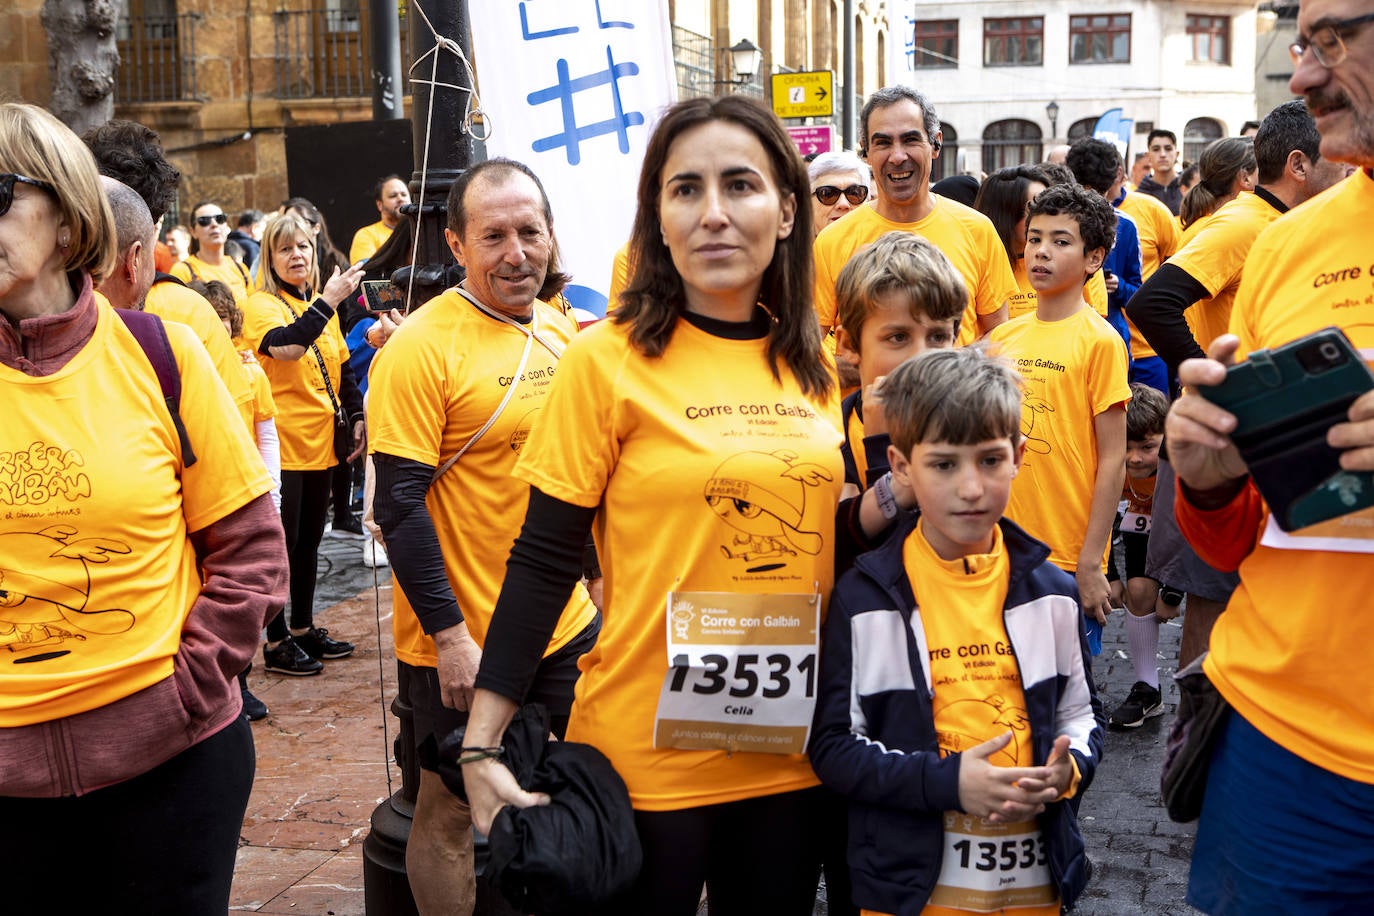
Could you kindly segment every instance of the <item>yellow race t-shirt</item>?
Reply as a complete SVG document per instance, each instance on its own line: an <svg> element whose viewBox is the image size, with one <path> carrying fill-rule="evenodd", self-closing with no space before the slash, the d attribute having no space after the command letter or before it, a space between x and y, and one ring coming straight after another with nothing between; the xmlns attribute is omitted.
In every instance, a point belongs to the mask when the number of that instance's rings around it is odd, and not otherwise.
<svg viewBox="0 0 1374 916"><path fill-rule="evenodd" d="M253 395L252 406L252 424L275 418L276 408L271 389L271 384L256 356L250 349L240 351L241 365Z"/></svg>
<svg viewBox="0 0 1374 916"><path fill-rule="evenodd" d="M1272 740L1320 767L1365 784L1374 784L1374 709L1368 701L1374 693L1374 669L1359 660L1361 648L1374 644L1374 615L1368 612L1374 557L1368 551L1374 524L1374 511L1366 510L1295 534L1322 534L1331 539L1282 538L1272 528L1239 567L1240 583L1212 632L1206 674L1235 709ZM1370 298L1371 256L1367 223L1374 206L1374 180L1363 170L1277 219L1253 244L1232 314L1231 331L1241 337L1242 353L1275 347L1332 324L1341 328L1369 362L1374 362L1374 299Z"/></svg>
<svg viewBox="0 0 1374 916"><path fill-rule="evenodd" d="M349 252L349 264L355 264L371 257L389 238L393 231L393 227L387 227L385 222L379 221L361 228L356 232L352 240Z"/></svg>
<svg viewBox="0 0 1374 916"><path fill-rule="evenodd" d="M1198 225L1196 232L1188 232L1186 244L1167 262L1185 271L1207 290L1209 298L1199 301L1187 310L1185 316L1197 344L1205 351L1216 337L1227 333L1233 304L1251 248L1259 233L1282 214L1261 197L1249 192L1243 192Z"/></svg>
<svg viewBox="0 0 1374 916"><path fill-rule="evenodd" d="M593 744L606 754L628 785L633 804L639 810L670 810L732 801L813 786L818 782L804 755L654 748L656 712L669 673L667 599L670 592L828 595L833 577L833 518L843 482L837 400L806 397L785 365L777 381L766 359L767 340L720 339L680 319L662 356L647 358L630 344L626 326L606 321L583 330L561 361L550 399L514 473L556 499L599 510L593 530L604 579L603 627L597 644L583 659L567 738Z"/></svg>
<svg viewBox="0 0 1374 916"><path fill-rule="evenodd" d="M610 285L608 295L608 303L606 312L608 316L618 308L620 295L628 285L629 275L629 243L627 242L618 249L614 255Z"/></svg>
<svg viewBox="0 0 1374 916"><path fill-rule="evenodd" d="M224 256L219 265L210 265L195 254L175 264L169 272L173 276L187 283L193 280L209 281L217 280L226 284L232 292L239 307L243 308L249 297L251 284L247 270L231 257Z"/></svg>
<svg viewBox="0 0 1374 916"><path fill-rule="evenodd" d="M1101 316L1086 306L1067 318L1050 322L1031 314L1001 325L990 334L995 351L1011 360L1025 380L1022 431L1026 444L1023 465L1013 485L1006 515L1051 547L1051 562L1069 572L1075 571L1086 531L1098 463L1094 417L1130 400L1125 346L1120 336Z"/></svg>
<svg viewBox="0 0 1374 916"><path fill-rule="evenodd" d="M348 349L339 327L337 313L331 316L312 348L308 347L298 360L280 360L261 353L262 337L271 330L291 324L310 305L283 289L279 296L260 290L253 294L245 308L242 338L257 356L270 382L277 413L276 421L283 471L323 470L338 464L333 448L335 411L321 367L321 357L336 398L340 396L341 365L348 360Z"/></svg>
<svg viewBox="0 0 1374 916"><path fill-rule="evenodd" d="M5 405L0 431L0 644L6 664L0 683L0 727L22 726L76 715L112 703L170 677L183 625L201 589L201 576L188 535L224 518L272 488L265 467L205 352L190 329L170 321L164 326L182 379L180 414L198 460L183 469L179 438L154 371L139 344L106 302L98 300L95 334L67 364L50 376L32 377L0 364L0 402Z"/></svg>
<svg viewBox="0 0 1374 916"><path fill-rule="evenodd" d="M1031 767L1035 762L1021 676L1003 620L1010 566L1000 527L995 527L990 552L947 561L937 555L925 537L922 520L902 545L905 571L913 587L928 654L934 720L940 757L963 752L1010 730L1014 740L989 762L1006 767ZM941 874L922 913L928 916L955 916L973 911L987 913L1015 906L1016 916L1058 916L1058 895L1049 872L1043 836L1036 821L994 825L956 811L945 813L945 839ZM991 870L985 868L987 843L999 851L1007 843L1017 852L1011 867L997 857Z"/></svg>
<svg viewBox="0 0 1374 916"><path fill-rule="evenodd" d="M1118 208L1134 220L1137 228L1142 259L1142 280L1148 280L1158 267L1175 253L1179 246L1179 223L1168 208L1158 199L1146 194L1127 192ZM1135 359L1142 359L1158 356L1129 318L1131 356Z"/></svg>
<svg viewBox="0 0 1374 916"><path fill-rule="evenodd" d="M408 318L374 359L369 376L369 449L438 467L459 451L491 418L514 382L516 390L492 426L429 490L425 501L438 535L449 582L472 637L483 646L505 573L507 556L524 520L530 487L511 474L546 404L559 361L555 354L536 340L520 378L512 382L529 338L521 330L483 313L458 293L449 289ZM437 667L437 652L398 583L394 592L393 628L397 658L413 666ZM596 614L584 587L578 585L563 613L547 651L554 651L579 634ZM533 331L560 353L576 333L576 323L553 307L537 301Z"/></svg>
<svg viewBox="0 0 1374 916"><path fill-rule="evenodd" d="M957 345L964 346L978 338L978 317L998 311L1018 290L1006 252L990 221L981 213L948 198L933 195L934 208L928 216L915 222L895 222L880 216L872 204L857 209L844 218L830 224L817 236L814 247L816 267L815 306L823 329L828 332L837 322L836 281L842 268L855 253L889 231L907 231L927 239L945 255L959 272L969 290L970 301L961 322Z"/></svg>
<svg viewBox="0 0 1374 916"><path fill-rule="evenodd" d="M253 394L244 380L239 357L223 324L208 301L194 291L174 282L164 281L152 284L145 300L144 311L157 315L165 321L174 321L185 325L193 331L208 352L216 370L246 422L250 422Z"/></svg>

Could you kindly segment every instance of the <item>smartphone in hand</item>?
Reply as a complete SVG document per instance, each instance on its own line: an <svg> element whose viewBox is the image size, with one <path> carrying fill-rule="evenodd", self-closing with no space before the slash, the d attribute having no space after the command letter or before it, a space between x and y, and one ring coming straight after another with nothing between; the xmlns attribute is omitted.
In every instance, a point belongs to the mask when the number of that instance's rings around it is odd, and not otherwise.
<svg viewBox="0 0 1374 916"><path fill-rule="evenodd" d="M1244 361L1229 368L1224 382L1216 387L1199 386L1198 393L1235 415L1238 424L1231 437L1250 470L1252 476L1281 529L1291 532L1374 505L1374 474L1343 471L1339 465L1339 451L1326 444L1328 428L1345 420L1352 401L1374 387L1374 375L1339 328L1330 327L1270 350L1256 350Z"/></svg>

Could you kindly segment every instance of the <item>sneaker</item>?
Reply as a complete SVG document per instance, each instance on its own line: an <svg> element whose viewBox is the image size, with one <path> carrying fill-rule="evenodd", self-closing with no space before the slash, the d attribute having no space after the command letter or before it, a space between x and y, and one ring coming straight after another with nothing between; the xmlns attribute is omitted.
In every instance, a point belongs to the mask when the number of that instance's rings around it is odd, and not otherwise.
<svg viewBox="0 0 1374 916"><path fill-rule="evenodd" d="M355 650L354 644L347 642L331 639L326 628L311 627L306 633L293 635L292 639L310 658L332 660L344 658L352 654Z"/></svg>
<svg viewBox="0 0 1374 916"><path fill-rule="evenodd" d="M1113 712L1109 718L1109 725L1120 730L1140 727L1146 718L1162 715L1164 713L1161 691L1139 680L1133 686L1128 696Z"/></svg>
<svg viewBox="0 0 1374 916"><path fill-rule="evenodd" d="M364 536L361 520L355 516L350 515L347 519L336 520L329 528L328 535L333 538L346 539L360 539Z"/></svg>
<svg viewBox="0 0 1374 916"><path fill-rule="evenodd" d="M318 674L323 668L323 663L312 657L297 643L295 638L289 636L276 647L264 646L264 666L267 671L294 676L305 676Z"/></svg>
<svg viewBox="0 0 1374 916"><path fill-rule="evenodd" d="M362 563L364 567L373 568L389 566L389 560L386 550L372 538L368 537L362 545Z"/></svg>
<svg viewBox="0 0 1374 916"><path fill-rule="evenodd" d="M268 708L265 703L258 698L245 687L241 688L243 715L250 721L258 721L268 716Z"/></svg>

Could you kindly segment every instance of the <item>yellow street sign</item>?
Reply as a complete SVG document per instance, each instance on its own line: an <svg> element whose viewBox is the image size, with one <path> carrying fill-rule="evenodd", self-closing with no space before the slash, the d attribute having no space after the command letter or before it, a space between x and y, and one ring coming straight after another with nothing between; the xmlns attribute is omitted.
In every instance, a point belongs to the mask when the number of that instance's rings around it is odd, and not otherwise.
<svg viewBox="0 0 1374 916"><path fill-rule="evenodd" d="M830 117L833 113L833 72L826 70L791 73L775 73L771 76L772 104L774 112L781 118Z"/></svg>

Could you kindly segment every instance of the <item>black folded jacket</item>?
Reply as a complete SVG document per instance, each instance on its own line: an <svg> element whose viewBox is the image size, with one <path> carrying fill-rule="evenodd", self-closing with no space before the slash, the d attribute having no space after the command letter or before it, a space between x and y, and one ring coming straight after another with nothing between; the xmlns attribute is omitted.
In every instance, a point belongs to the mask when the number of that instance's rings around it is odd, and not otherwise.
<svg viewBox="0 0 1374 916"><path fill-rule="evenodd" d="M504 761L524 790L549 794L550 805L520 809L507 805L498 812L488 838L490 854L486 875L491 886L499 888L508 901L522 912L545 916L596 913L634 882L643 858L627 788L606 757L591 745L549 739L549 714L543 705L529 704L515 716L503 739ZM460 730L446 737L439 745L438 771L448 788L463 798L461 770L456 766L464 736Z"/></svg>

